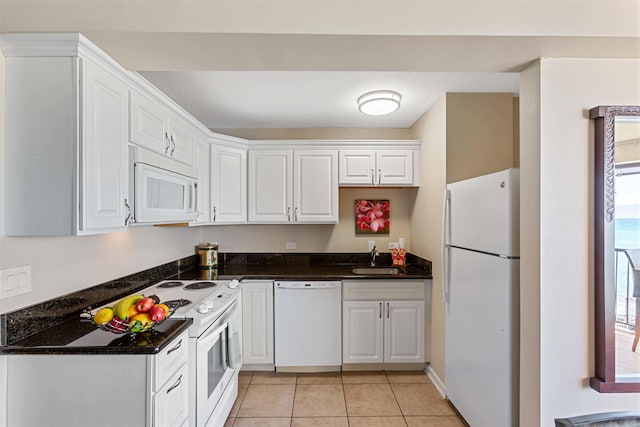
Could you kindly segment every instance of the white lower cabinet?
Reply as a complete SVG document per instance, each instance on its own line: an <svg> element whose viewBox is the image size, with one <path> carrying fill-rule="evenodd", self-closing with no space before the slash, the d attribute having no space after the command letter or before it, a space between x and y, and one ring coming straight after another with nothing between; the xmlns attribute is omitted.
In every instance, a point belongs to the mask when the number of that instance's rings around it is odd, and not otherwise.
<svg viewBox="0 0 640 427"><path fill-rule="evenodd" d="M95 354L83 355L7 355L8 376L7 411L7 424L13 426L45 426L83 427L89 425L97 427L128 426L179 427L188 422L188 371L187 366L188 338L186 332L156 355L136 355L126 354L104 355Z"/></svg>
<svg viewBox="0 0 640 427"><path fill-rule="evenodd" d="M274 365L274 318L273 281L255 280L250 280L241 282L242 294L242 315L243 365Z"/></svg>
<svg viewBox="0 0 640 427"><path fill-rule="evenodd" d="M343 281L343 364L362 363L421 363L425 361L425 282L421 280L416 281L409 280L405 281Z"/></svg>

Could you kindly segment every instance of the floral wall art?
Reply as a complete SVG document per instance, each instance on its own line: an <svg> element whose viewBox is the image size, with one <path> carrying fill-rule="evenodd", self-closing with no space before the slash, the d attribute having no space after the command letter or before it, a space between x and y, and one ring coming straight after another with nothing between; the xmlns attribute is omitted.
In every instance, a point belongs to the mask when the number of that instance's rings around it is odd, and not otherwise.
<svg viewBox="0 0 640 427"><path fill-rule="evenodd" d="M356 235L361 234L390 234L389 207L389 200L355 200L355 231Z"/></svg>

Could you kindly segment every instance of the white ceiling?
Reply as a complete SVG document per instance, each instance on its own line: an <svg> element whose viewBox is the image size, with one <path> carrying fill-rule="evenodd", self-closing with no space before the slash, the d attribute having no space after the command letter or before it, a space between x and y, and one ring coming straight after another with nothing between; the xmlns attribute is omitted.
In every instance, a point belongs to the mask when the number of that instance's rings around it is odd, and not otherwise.
<svg viewBox="0 0 640 427"><path fill-rule="evenodd" d="M329 127L352 128L408 128L446 92L505 92L517 95L519 91L519 74L513 73L425 72L299 71L145 71L140 73L209 128L214 129L249 128L308 128ZM403 96L400 109L386 116L367 116L359 112L356 100L363 93L384 89L395 90Z"/></svg>

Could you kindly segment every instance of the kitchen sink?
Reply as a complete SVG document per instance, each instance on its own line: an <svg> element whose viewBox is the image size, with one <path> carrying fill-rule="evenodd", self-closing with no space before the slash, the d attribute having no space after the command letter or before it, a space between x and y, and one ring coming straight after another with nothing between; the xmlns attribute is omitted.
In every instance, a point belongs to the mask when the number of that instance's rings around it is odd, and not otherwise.
<svg viewBox="0 0 640 427"><path fill-rule="evenodd" d="M357 267L352 269L352 273L360 275L389 275L398 274L402 272L402 270L398 268L394 267Z"/></svg>

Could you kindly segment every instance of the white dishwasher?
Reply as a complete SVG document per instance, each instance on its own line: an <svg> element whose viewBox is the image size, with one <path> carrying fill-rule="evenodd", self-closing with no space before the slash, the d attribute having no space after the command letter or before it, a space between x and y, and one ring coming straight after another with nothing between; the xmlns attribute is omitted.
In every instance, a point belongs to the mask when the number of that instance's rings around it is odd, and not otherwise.
<svg viewBox="0 0 640 427"><path fill-rule="evenodd" d="M276 281L275 285L274 298L274 317L275 365L277 370L287 370L286 368L302 368L322 370L339 370L342 362L342 314L341 281Z"/></svg>

